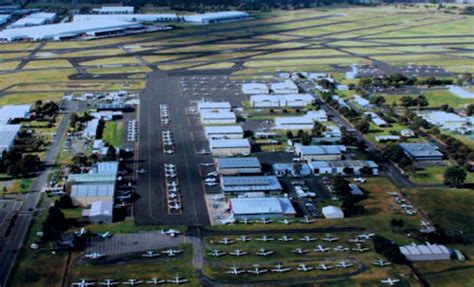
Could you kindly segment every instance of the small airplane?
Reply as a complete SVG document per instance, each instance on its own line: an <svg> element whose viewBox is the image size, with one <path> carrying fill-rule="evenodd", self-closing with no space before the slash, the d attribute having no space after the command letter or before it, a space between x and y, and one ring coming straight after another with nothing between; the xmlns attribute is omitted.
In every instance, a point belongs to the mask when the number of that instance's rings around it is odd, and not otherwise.
<svg viewBox="0 0 474 287"><path fill-rule="evenodd" d="M348 268L354 265L351 263L349 263L345 261L342 260L340 261L336 264L336 267L340 267L346 269L344 268Z"/></svg>
<svg viewBox="0 0 474 287"><path fill-rule="evenodd" d="M243 242L247 242L252 240L253 239L247 236L243 235L239 237L236 239Z"/></svg>
<svg viewBox="0 0 474 287"><path fill-rule="evenodd" d="M162 253L167 254L168 254L169 257L175 257L177 254L182 253L182 250L174 249L170 249L162 251Z"/></svg>
<svg viewBox="0 0 474 287"><path fill-rule="evenodd" d="M326 236L320 239L324 241L331 242L337 241L341 238L338 237L335 237L330 234L326 234Z"/></svg>
<svg viewBox="0 0 474 287"><path fill-rule="evenodd" d="M279 241L288 242L293 241L293 238L291 237L289 237L285 235L281 236L283 237L278 238Z"/></svg>
<svg viewBox="0 0 474 287"><path fill-rule="evenodd" d="M219 175L217 172L218 171L215 171L207 173L207 176L210 177L215 177Z"/></svg>
<svg viewBox="0 0 474 287"><path fill-rule="evenodd" d="M358 235L357 236L357 237L363 239L368 240L372 239L373 235L374 236L376 235L373 233L366 233Z"/></svg>
<svg viewBox="0 0 474 287"><path fill-rule="evenodd" d="M119 204L115 204L114 207L117 208L121 208L126 207L131 205L130 203L122 202Z"/></svg>
<svg viewBox="0 0 474 287"><path fill-rule="evenodd" d="M391 265L391 262L385 261L381 258L380 258L374 262L373 265L381 267L383 267Z"/></svg>
<svg viewBox="0 0 474 287"><path fill-rule="evenodd" d="M93 259L93 260L102 258L106 256L105 254L97 252L92 252L94 253L85 254L84 257L89 259Z"/></svg>
<svg viewBox="0 0 474 287"><path fill-rule="evenodd" d="M244 218L238 222L240 223L247 224L252 223L252 221L247 219L248 218Z"/></svg>
<svg viewBox="0 0 474 287"><path fill-rule="evenodd" d="M339 252L345 252L350 250L350 249L341 245L339 245L334 248L333 249L334 251Z"/></svg>
<svg viewBox="0 0 474 287"><path fill-rule="evenodd" d="M238 275L242 273L244 273L247 271L240 269L239 269L235 266L234 266L229 269L231 270L226 271L227 274Z"/></svg>
<svg viewBox="0 0 474 287"><path fill-rule="evenodd" d="M103 233L98 233L98 236L104 239L106 239L112 237L112 233L108 231L107 231Z"/></svg>
<svg viewBox="0 0 474 287"><path fill-rule="evenodd" d="M309 242L314 241L317 239L313 237L308 236L310 235L306 235L298 239L301 241Z"/></svg>
<svg viewBox="0 0 474 287"><path fill-rule="evenodd" d="M304 254L309 252L309 250L300 248L296 248L291 251L291 252L295 254Z"/></svg>
<svg viewBox="0 0 474 287"><path fill-rule="evenodd" d="M265 242L269 241L273 241L275 239L271 237L266 236L268 235L263 235L262 237L258 238L256 238L256 240Z"/></svg>
<svg viewBox="0 0 474 287"><path fill-rule="evenodd" d="M166 283L166 280L164 280L154 277L156 278L151 278L151 280L145 282L148 284L151 285L157 285Z"/></svg>
<svg viewBox="0 0 474 287"><path fill-rule="evenodd" d="M227 253L223 252L222 252L216 249L213 249L212 251L208 253L209 256L218 257L223 256Z"/></svg>
<svg viewBox="0 0 474 287"><path fill-rule="evenodd" d="M172 187L176 187L179 185L174 181L168 183L167 181L167 185Z"/></svg>
<svg viewBox="0 0 474 287"><path fill-rule="evenodd" d="M258 222L263 224L267 224L272 222L272 220L264 217L260 218Z"/></svg>
<svg viewBox="0 0 474 287"><path fill-rule="evenodd" d="M291 270L291 268L284 267L282 264L278 264L274 267L276 268L271 269L272 272L281 273L287 272Z"/></svg>
<svg viewBox="0 0 474 287"><path fill-rule="evenodd" d="M147 258L152 258L160 256L161 254L151 250L150 250L148 251L147 251L141 255L142 257Z"/></svg>
<svg viewBox="0 0 474 287"><path fill-rule="evenodd" d="M294 221L286 219L282 219L284 220L278 221L283 224L288 225L294 222Z"/></svg>
<svg viewBox="0 0 474 287"><path fill-rule="evenodd" d="M144 174L148 172L147 170L142 168L142 169L137 170L137 173L142 174Z"/></svg>
<svg viewBox="0 0 474 287"><path fill-rule="evenodd" d="M242 251L239 249L235 249L235 250L228 253L231 255L236 256L238 257L243 256L247 254L247 252L243 251Z"/></svg>
<svg viewBox="0 0 474 287"><path fill-rule="evenodd" d="M218 243L220 243L226 245L232 244L236 242L235 241L228 239L230 238L224 237L223 239L218 241Z"/></svg>
<svg viewBox="0 0 474 287"><path fill-rule="evenodd" d="M218 184L215 182L205 182L205 185L208 186L215 186Z"/></svg>
<svg viewBox="0 0 474 287"><path fill-rule="evenodd" d="M316 267L317 269L326 271L327 270L333 269L335 267L328 265L325 264L321 264Z"/></svg>
<svg viewBox="0 0 474 287"><path fill-rule="evenodd" d="M169 209L175 210L179 210L181 209L181 205L177 203L175 204L171 204L169 205Z"/></svg>
<svg viewBox="0 0 474 287"><path fill-rule="evenodd" d="M179 277L179 275L177 275L172 279L166 281L169 283L179 285L179 284L186 283L188 280L184 278Z"/></svg>
<svg viewBox="0 0 474 287"><path fill-rule="evenodd" d="M135 279L127 279L129 280L121 283L124 285L136 286L139 285L143 283L143 281Z"/></svg>
<svg viewBox="0 0 474 287"><path fill-rule="evenodd" d="M126 200L131 199L131 194L127 194L129 195L120 195L116 196L117 199L121 201L122 201Z"/></svg>
<svg viewBox="0 0 474 287"><path fill-rule="evenodd" d="M365 239L361 239L361 238L356 237L352 239L348 239L348 242L355 243L362 243L366 241Z"/></svg>
<svg viewBox="0 0 474 287"><path fill-rule="evenodd" d="M89 232L84 228L82 228L78 231L74 232L74 234L80 237L83 235L84 235Z"/></svg>
<svg viewBox="0 0 474 287"><path fill-rule="evenodd" d="M268 270L266 269L261 269L260 270L259 265L255 264L253 265L254 269L247 270L248 273L252 273L258 275L268 272Z"/></svg>
<svg viewBox="0 0 474 287"><path fill-rule="evenodd" d="M389 286L393 286L397 284L397 283L401 280L397 279L388 278L380 281L382 284L388 284Z"/></svg>
<svg viewBox="0 0 474 287"><path fill-rule="evenodd" d="M298 272L299 271L307 272L310 271L314 269L313 267L307 266L304 264L300 264L297 268Z"/></svg>
<svg viewBox="0 0 474 287"><path fill-rule="evenodd" d="M103 281L98 283L100 285L110 287L110 286L114 286L119 284L118 282L112 279L104 279Z"/></svg>
<svg viewBox="0 0 474 287"><path fill-rule="evenodd" d="M366 247L362 247L362 246L359 242L356 246L356 248L352 248L352 251L361 252L361 253L364 252L371 250L370 249Z"/></svg>
<svg viewBox="0 0 474 287"><path fill-rule="evenodd" d="M170 229L166 230L161 230L162 235L163 234L166 234L172 237L176 237L174 236L178 235L182 233L178 230L173 229Z"/></svg>
<svg viewBox="0 0 474 287"><path fill-rule="evenodd" d="M80 279L79 282L76 282L72 283L72 286L80 287L84 287L91 286L95 285L95 283L90 281L87 279Z"/></svg>
<svg viewBox="0 0 474 287"><path fill-rule="evenodd" d="M330 249L331 248L326 248L321 245L318 245L314 250L314 251L323 253L329 251Z"/></svg>
<svg viewBox="0 0 474 287"><path fill-rule="evenodd" d="M215 165L212 163L200 163L200 165L207 167Z"/></svg>
<svg viewBox="0 0 474 287"><path fill-rule="evenodd" d="M269 256L275 253L271 250L267 250L263 248L262 248L258 250L255 254L259 256L265 256L263 257Z"/></svg>
<svg viewBox="0 0 474 287"><path fill-rule="evenodd" d="M302 223L310 224L315 222L315 220L311 219L307 216L305 215L303 220L299 221Z"/></svg>
<svg viewBox="0 0 474 287"><path fill-rule="evenodd" d="M197 154L202 155L206 155L210 153L210 152L204 149L203 149L199 151L198 150Z"/></svg>

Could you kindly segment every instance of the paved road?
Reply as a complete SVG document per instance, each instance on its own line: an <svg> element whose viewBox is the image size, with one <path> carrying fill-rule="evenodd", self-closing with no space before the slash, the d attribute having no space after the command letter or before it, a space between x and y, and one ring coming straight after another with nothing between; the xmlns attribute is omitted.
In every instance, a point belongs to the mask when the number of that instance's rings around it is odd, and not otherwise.
<svg viewBox="0 0 474 287"><path fill-rule="evenodd" d="M45 168L33 182L32 187L32 191L24 196L24 203L20 211L8 238L7 238L0 254L0 286L6 286L16 261L25 239L31 222L35 215L35 207L36 207L40 197L40 191L45 184L46 183L48 174L52 171L60 145L62 137L66 131L69 124L69 116L76 108L76 102L68 102L66 105L66 110L63 118L60 123L55 137L50 146L44 161Z"/></svg>

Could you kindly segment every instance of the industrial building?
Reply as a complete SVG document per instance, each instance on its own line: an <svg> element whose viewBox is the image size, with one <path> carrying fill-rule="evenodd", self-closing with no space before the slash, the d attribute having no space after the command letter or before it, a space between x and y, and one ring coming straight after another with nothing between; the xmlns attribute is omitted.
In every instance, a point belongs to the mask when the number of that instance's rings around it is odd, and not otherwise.
<svg viewBox="0 0 474 287"><path fill-rule="evenodd" d="M200 114L200 118L201 122L203 125L214 124L235 124L237 120L235 113L231 112L201 112Z"/></svg>
<svg viewBox="0 0 474 287"><path fill-rule="evenodd" d="M311 175L311 170L309 166L305 163L276 163L272 165L272 169L275 175L279 177L283 177L287 176L294 177L302 177Z"/></svg>
<svg viewBox="0 0 474 287"><path fill-rule="evenodd" d="M13 124L0 124L0 158L2 157L3 151L9 151L13 146L16 139L21 128L21 125Z"/></svg>
<svg viewBox="0 0 474 287"><path fill-rule="evenodd" d="M82 133L82 137L85 138L92 139L96 137L98 128L99 126L99 119L92 119L86 123L86 125Z"/></svg>
<svg viewBox="0 0 474 287"><path fill-rule="evenodd" d="M375 162L371 161L357 160L344 160L340 161L309 161L308 164L312 171L313 175L330 174L334 175L339 174L354 174L358 175L361 173L361 169L368 168L373 175L377 175L379 171L378 166Z"/></svg>
<svg viewBox="0 0 474 287"><path fill-rule="evenodd" d="M92 203L90 209L85 209L82 214L83 218L87 218L92 224L109 224L113 222L113 202L111 201L98 201Z"/></svg>
<svg viewBox="0 0 474 287"><path fill-rule="evenodd" d="M441 129L459 133L463 134L467 134L473 132L474 128L468 117L464 117L454 113L450 113L442 111L424 111L416 113L431 124L440 127Z"/></svg>
<svg viewBox="0 0 474 287"><path fill-rule="evenodd" d="M234 194L234 195L252 192L262 192L276 194L280 193L282 191L282 187L276 176L221 176L220 181L220 185L223 192L226 193Z"/></svg>
<svg viewBox="0 0 474 287"><path fill-rule="evenodd" d="M47 23L51 23L56 17L56 13L37 12L39 13L33 13L22 18L9 25L9 28L19 28L26 27L43 25Z"/></svg>
<svg viewBox="0 0 474 287"><path fill-rule="evenodd" d="M471 91L465 88L458 86L452 85L450 86L449 87L449 91L454 94L458 97L464 99L474 99L474 92Z"/></svg>
<svg viewBox="0 0 474 287"><path fill-rule="evenodd" d="M437 160L442 160L445 156L440 152L438 147L432 143L428 142L422 142L418 143L402 143L398 145L404 150L405 154L414 160L418 161Z"/></svg>
<svg viewBox="0 0 474 287"><path fill-rule="evenodd" d="M199 102L197 105L197 109L200 113L203 112L231 112L231 104L228 102Z"/></svg>
<svg viewBox="0 0 474 287"><path fill-rule="evenodd" d="M6 105L0 108L0 124L8 124L15 120L30 119L31 105L25 104L23 105Z"/></svg>
<svg viewBox="0 0 474 287"><path fill-rule="evenodd" d="M391 142L395 142L400 140L400 136L396 135L377 135L379 136L375 136L375 140L380 143Z"/></svg>
<svg viewBox="0 0 474 287"><path fill-rule="evenodd" d="M242 85L242 90L243 94L251 95L254 94L269 94L269 89L267 85L262 83L247 83Z"/></svg>
<svg viewBox="0 0 474 287"><path fill-rule="evenodd" d="M255 198L251 197L249 198L233 198L229 200L229 206L232 211L235 220L252 219L257 219L263 217L268 218L272 218L293 217L297 214L289 199L288 198L272 197L261 197Z"/></svg>
<svg viewBox="0 0 474 287"><path fill-rule="evenodd" d="M297 86L294 82L290 80L286 80L286 81L278 83L272 83L271 86L271 90L276 94L296 94L300 91L299 90Z"/></svg>
<svg viewBox="0 0 474 287"><path fill-rule="evenodd" d="M7 14L0 14L0 25L2 25L6 23L11 19L11 15Z"/></svg>
<svg viewBox="0 0 474 287"><path fill-rule="evenodd" d="M207 139L242 139L244 136L244 132L241 126L239 125L231 125L227 126L208 126L204 127L204 132Z"/></svg>
<svg viewBox="0 0 474 287"><path fill-rule="evenodd" d="M88 22L95 21L100 22L105 20L125 22L131 22L135 23L140 22L174 22L178 20L177 14L168 14L119 14L101 15L83 14L75 15L72 22Z"/></svg>
<svg viewBox="0 0 474 287"><path fill-rule="evenodd" d="M368 108L370 105L370 101L364 98L359 95L354 95L353 98L354 102L359 106L363 108Z"/></svg>
<svg viewBox="0 0 474 287"><path fill-rule="evenodd" d="M281 130L299 130L312 129L315 121L322 122L326 122L328 119L326 112L323 110L316 111L308 111L305 115L297 117L276 117L274 121L275 121L275 125L274 129Z"/></svg>
<svg viewBox="0 0 474 287"><path fill-rule="evenodd" d="M368 116L373 123L377 126L380 127L384 127L388 126L388 123L376 114L377 113L371 112L365 112L364 115Z"/></svg>
<svg viewBox="0 0 474 287"><path fill-rule="evenodd" d="M260 162L257 157L232 157L228 158L216 158L216 169L219 174L224 175L229 175L250 174L258 174L262 172L262 167Z"/></svg>
<svg viewBox="0 0 474 287"><path fill-rule="evenodd" d="M315 98L310 94L289 94L287 95L254 95L250 97L250 103L252 107L268 108L291 107L304 107L312 104Z"/></svg>
<svg viewBox="0 0 474 287"><path fill-rule="evenodd" d="M190 15L184 17L185 22L200 24L211 24L224 22L235 21L248 18L249 14L245 12L235 11L225 11L221 12L209 13Z"/></svg>
<svg viewBox="0 0 474 287"><path fill-rule="evenodd" d="M71 197L74 204L84 207L90 206L93 203L99 201L106 201L113 202L113 199L115 191L115 184L107 184L91 183L86 184L73 184L71 188Z"/></svg>
<svg viewBox="0 0 474 287"><path fill-rule="evenodd" d="M426 245L417 245L413 243L412 245L400 246L400 252L405 256L407 260L412 261L431 261L450 260L451 256L451 253L447 247L443 245L434 244L426 243Z"/></svg>
<svg viewBox="0 0 474 287"><path fill-rule="evenodd" d="M334 206L326 206L322 208L322 212L323 216L327 219L339 219L344 218L344 214L342 210L338 207Z"/></svg>
<svg viewBox="0 0 474 287"><path fill-rule="evenodd" d="M316 145L306 146L298 143L294 145L295 147L295 152L301 159L306 160L337 160L341 159L343 154L346 150L346 147L342 145Z"/></svg>
<svg viewBox="0 0 474 287"><path fill-rule="evenodd" d="M244 155L249 155L251 151L251 147L250 142L246 139L210 139L209 144L211 153L215 156L223 156Z"/></svg>
<svg viewBox="0 0 474 287"><path fill-rule="evenodd" d="M133 6L104 6L100 8L93 8L92 11L93 13L102 14L133 14L135 10Z"/></svg>

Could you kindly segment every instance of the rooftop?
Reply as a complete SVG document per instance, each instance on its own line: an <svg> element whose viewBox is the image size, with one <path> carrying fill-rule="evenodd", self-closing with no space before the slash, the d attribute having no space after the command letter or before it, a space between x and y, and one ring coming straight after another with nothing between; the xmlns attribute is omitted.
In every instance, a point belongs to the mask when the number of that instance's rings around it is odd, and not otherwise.
<svg viewBox="0 0 474 287"><path fill-rule="evenodd" d="M243 130L241 126L239 125L230 125L228 126L206 126L205 129L205 133L208 134L220 134L239 133L243 133Z"/></svg>
<svg viewBox="0 0 474 287"><path fill-rule="evenodd" d="M443 157L443 155L439 150L437 146L429 142L423 142L419 143L400 143L399 146L407 153L411 156L416 158L417 157L421 158L422 157Z"/></svg>
<svg viewBox="0 0 474 287"><path fill-rule="evenodd" d="M221 186L224 192L241 191L261 191L282 190L282 187L278 180L276 176L221 176Z"/></svg>
<svg viewBox="0 0 474 287"><path fill-rule="evenodd" d="M250 149L250 142L246 139L213 139L209 140L210 149L217 148L228 148L249 147Z"/></svg>
<svg viewBox="0 0 474 287"><path fill-rule="evenodd" d="M260 162L257 157L233 157L229 158L219 158L216 160L219 168L261 168L261 166Z"/></svg>
<svg viewBox="0 0 474 287"><path fill-rule="evenodd" d="M345 146L337 145L315 145L305 146L301 144L295 144L295 146L296 150L302 153L302 155L337 155L342 154L342 152L346 150Z"/></svg>
<svg viewBox="0 0 474 287"><path fill-rule="evenodd" d="M296 212L288 198L264 197L257 198L234 198L230 199L230 201L234 214L270 214L274 213L289 214L296 214Z"/></svg>
<svg viewBox="0 0 474 287"><path fill-rule="evenodd" d="M115 184L76 184L71 186L71 196L76 198L87 197L113 197L115 189Z"/></svg>
<svg viewBox="0 0 474 287"><path fill-rule="evenodd" d="M431 244L427 243L426 245L417 245L415 244L403 246L400 247L400 250L403 255L422 255L441 254L448 254L450 253L449 249L445 246L443 245Z"/></svg>
<svg viewBox="0 0 474 287"><path fill-rule="evenodd" d="M92 203L90 208L89 215L90 217L97 216L112 216L113 214L113 202L111 201L98 201Z"/></svg>

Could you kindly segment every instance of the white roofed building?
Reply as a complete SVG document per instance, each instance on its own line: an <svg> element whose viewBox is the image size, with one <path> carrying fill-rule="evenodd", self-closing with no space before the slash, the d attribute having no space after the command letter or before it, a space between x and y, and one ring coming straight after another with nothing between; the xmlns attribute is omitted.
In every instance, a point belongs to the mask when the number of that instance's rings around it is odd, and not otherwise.
<svg viewBox="0 0 474 287"><path fill-rule="evenodd" d="M277 107L304 107L312 104L315 98L310 94L288 94L286 95L254 95L250 97L250 103L252 107L270 108Z"/></svg>
<svg viewBox="0 0 474 287"><path fill-rule="evenodd" d="M233 198L229 200L229 206L236 220L249 219L257 219L261 217L269 218L292 217L296 216L296 212L289 199L288 198L272 197L252 197L250 198Z"/></svg>
<svg viewBox="0 0 474 287"><path fill-rule="evenodd" d="M25 104L23 105L6 105L0 108L0 124L7 124L14 120L29 119L31 110L31 105Z"/></svg>
<svg viewBox="0 0 474 287"><path fill-rule="evenodd" d="M267 85L263 83L247 83L242 85L242 92L245 94L251 94L249 95L256 94L267 94L269 93L269 89Z"/></svg>
<svg viewBox="0 0 474 287"><path fill-rule="evenodd" d="M56 17L56 13L37 12L39 13L33 13L22 18L9 25L9 28L17 28L41 25L52 22L55 18Z"/></svg>
<svg viewBox="0 0 474 287"><path fill-rule="evenodd" d="M208 13L191 15L184 16L185 23L186 22L201 24L210 24L224 22L235 21L247 18L249 17L249 14L245 12L235 11L225 11L221 12Z"/></svg>
<svg viewBox="0 0 474 287"><path fill-rule="evenodd" d="M209 144L211 153L215 156L222 156L243 155L249 155L251 151L251 145L248 139L210 139Z"/></svg>
<svg viewBox="0 0 474 287"><path fill-rule="evenodd" d="M300 144L295 144L295 152L301 159L308 160L337 160L341 159L344 151L346 151L346 147L342 145L313 145L307 146Z"/></svg>
<svg viewBox="0 0 474 287"><path fill-rule="evenodd" d="M290 80L285 80L287 81L276 83L272 83L271 86L271 90L276 94L296 94L300 91L299 90L297 86L294 82Z"/></svg>
<svg viewBox="0 0 474 287"><path fill-rule="evenodd" d="M93 203L99 201L106 201L113 202L113 199L115 191L115 184L109 184L88 183L84 184L76 184L72 185L71 190L71 197L74 204L85 207L89 206Z"/></svg>
<svg viewBox="0 0 474 287"><path fill-rule="evenodd" d="M309 161L308 164L313 174L316 175L330 174L335 175L339 174L342 175L349 174L353 174L357 175L361 174L361 170L364 168L369 169L373 175L378 175L379 171L378 165L373 161L355 160L346 160L328 161L325 160L321 161Z"/></svg>
<svg viewBox="0 0 474 287"><path fill-rule="evenodd" d="M197 108L199 112L230 112L232 108L230 103L228 102L201 102L197 104Z"/></svg>
<svg viewBox="0 0 474 287"><path fill-rule="evenodd" d="M104 14L133 14L135 10L133 6L104 6L100 8L93 8L92 11L93 13Z"/></svg>
<svg viewBox="0 0 474 287"><path fill-rule="evenodd" d="M244 136L244 132L241 126L240 125L236 125L222 126L218 125L220 126L205 126L204 128L204 132L207 139L242 139Z"/></svg>
<svg viewBox="0 0 474 287"><path fill-rule="evenodd" d="M3 125L5 124L0 124L0 158L2 157L3 151L9 151L13 146L16 139L21 128L21 125L13 124Z"/></svg>
<svg viewBox="0 0 474 287"><path fill-rule="evenodd" d="M167 14L117 14L103 15L83 14L75 15L72 22L83 22L98 21L98 22L106 20L112 21L131 22L173 22L178 20L177 14L169 13Z"/></svg>
<svg viewBox="0 0 474 287"><path fill-rule="evenodd" d="M113 202L111 201L98 201L92 203L90 208L87 213L89 221L93 224L109 224L113 222Z"/></svg>
<svg viewBox="0 0 474 287"><path fill-rule="evenodd" d="M282 187L276 176L221 176L220 180L220 184L221 188L224 193L230 193L236 195L247 193L261 192L274 193L279 193L282 191Z"/></svg>
<svg viewBox="0 0 474 287"><path fill-rule="evenodd" d="M365 112L364 115L368 116L373 123L377 126L380 127L384 127L388 126L388 123L380 117L376 113L372 112Z"/></svg>
<svg viewBox="0 0 474 287"><path fill-rule="evenodd" d="M418 245L414 244L404 246L400 246L400 252L405 256L407 260L412 261L433 261L450 260L451 256L451 253L447 247L443 245L434 244L426 243L426 245Z"/></svg>
<svg viewBox="0 0 474 287"><path fill-rule="evenodd" d="M2 25L6 23L11 19L11 15L7 14L0 14L0 25Z"/></svg>
<svg viewBox="0 0 474 287"><path fill-rule="evenodd" d="M262 167L257 157L231 157L227 158L216 158L216 169L219 174L224 175L228 175L251 174L257 174L262 172Z"/></svg>
<svg viewBox="0 0 474 287"><path fill-rule="evenodd" d="M328 121L327 113L323 110L319 110L317 111L308 111L305 115L297 117L275 117L275 125L274 129L281 130L287 130L312 129L315 121L324 122Z"/></svg>
<svg viewBox="0 0 474 287"><path fill-rule="evenodd" d="M338 207L334 206L326 206L322 208L322 210L323 216L327 219L337 219L344 218L344 214L342 210Z"/></svg>
<svg viewBox="0 0 474 287"><path fill-rule="evenodd" d="M201 112L200 114L200 118L201 122L203 125L214 124L235 124L237 120L235 113L231 112Z"/></svg>

